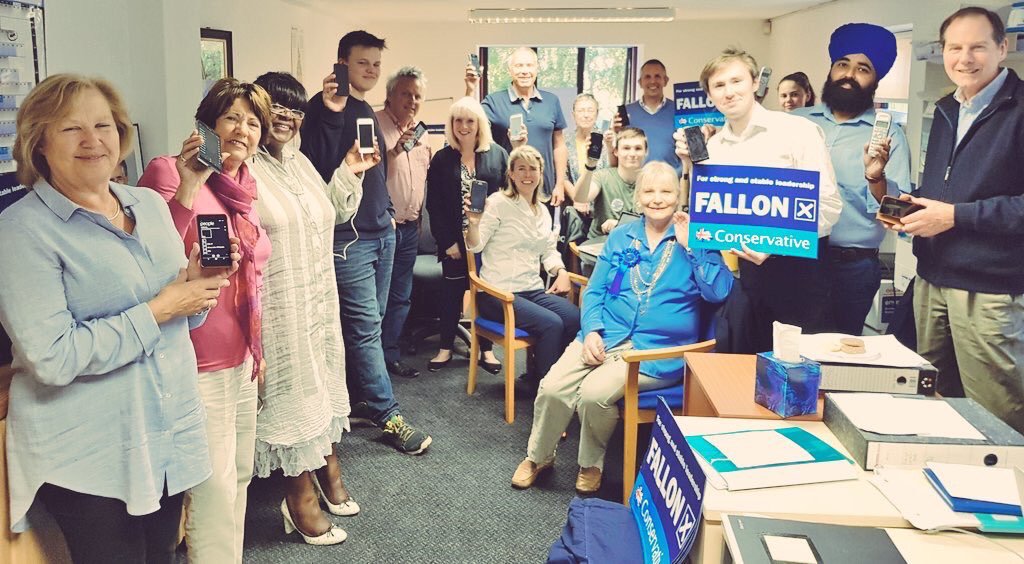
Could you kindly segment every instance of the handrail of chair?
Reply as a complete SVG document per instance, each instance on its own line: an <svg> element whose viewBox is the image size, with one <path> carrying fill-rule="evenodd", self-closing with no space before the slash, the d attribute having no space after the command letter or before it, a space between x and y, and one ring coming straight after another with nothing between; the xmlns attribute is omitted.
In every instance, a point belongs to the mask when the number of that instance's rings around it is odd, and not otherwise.
<svg viewBox="0 0 1024 564"><path fill-rule="evenodd" d="M716 341L713 339L705 341L680 346L646 350L630 350L622 353L622 359L628 363L638 363L644 361L650 361L681 357L684 353L691 352L708 352L714 349Z"/></svg>
<svg viewBox="0 0 1024 564"><path fill-rule="evenodd" d="M469 273L469 276L472 283L481 290L495 298L503 302L510 303L514 300L514 296L512 293L504 291L489 283L480 278L476 273Z"/></svg>
<svg viewBox="0 0 1024 564"><path fill-rule="evenodd" d="M580 285L585 287L589 282L589 277L583 276L579 274L568 272L568 275L570 279L570 282L574 282Z"/></svg>

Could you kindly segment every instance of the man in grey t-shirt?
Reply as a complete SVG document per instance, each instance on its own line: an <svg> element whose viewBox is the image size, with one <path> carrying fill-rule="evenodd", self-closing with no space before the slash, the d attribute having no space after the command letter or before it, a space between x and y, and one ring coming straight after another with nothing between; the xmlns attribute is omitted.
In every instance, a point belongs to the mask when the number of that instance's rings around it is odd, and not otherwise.
<svg viewBox="0 0 1024 564"><path fill-rule="evenodd" d="M593 219L588 235L588 239L607 234L616 226L620 215L623 211L634 212L633 193L636 179L648 155L647 137L641 129L633 127L625 127L616 134L614 153L618 163L616 167L596 171L597 159L588 158L587 162L569 195L576 203L594 203Z"/></svg>

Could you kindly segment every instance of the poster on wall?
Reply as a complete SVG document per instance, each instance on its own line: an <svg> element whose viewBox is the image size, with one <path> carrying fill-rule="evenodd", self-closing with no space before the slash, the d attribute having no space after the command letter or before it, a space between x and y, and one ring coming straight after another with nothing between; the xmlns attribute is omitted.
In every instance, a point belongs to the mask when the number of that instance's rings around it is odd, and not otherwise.
<svg viewBox="0 0 1024 564"><path fill-rule="evenodd" d="M202 78L204 85L204 95L216 80L233 76L232 35L230 31L218 30L210 28L201 28L200 33Z"/></svg>
<svg viewBox="0 0 1024 564"><path fill-rule="evenodd" d="M701 86L699 82L686 82L673 84L675 108L676 129L709 124L719 127L725 125L725 116L717 110Z"/></svg>
<svg viewBox="0 0 1024 564"><path fill-rule="evenodd" d="M301 83L303 79L304 40L304 33L301 28L293 27L291 29L291 74Z"/></svg>

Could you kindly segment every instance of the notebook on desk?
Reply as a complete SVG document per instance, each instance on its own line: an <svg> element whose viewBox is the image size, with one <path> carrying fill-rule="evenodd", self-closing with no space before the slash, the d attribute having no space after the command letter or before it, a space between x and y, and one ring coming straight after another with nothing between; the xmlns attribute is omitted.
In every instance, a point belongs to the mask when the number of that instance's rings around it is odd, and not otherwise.
<svg viewBox="0 0 1024 564"><path fill-rule="evenodd" d="M810 564L902 564L906 562L884 529L869 527L856 527L785 520L751 516L722 515L722 524L728 550L736 564L770 564L787 563Z"/></svg>

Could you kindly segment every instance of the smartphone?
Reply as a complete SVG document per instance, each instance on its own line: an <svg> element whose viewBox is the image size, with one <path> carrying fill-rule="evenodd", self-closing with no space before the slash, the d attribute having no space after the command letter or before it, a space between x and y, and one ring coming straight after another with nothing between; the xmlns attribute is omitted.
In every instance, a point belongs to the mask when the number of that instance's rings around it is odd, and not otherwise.
<svg viewBox="0 0 1024 564"><path fill-rule="evenodd" d="M619 105L617 109L617 113L620 118L622 128L629 125L629 119L625 103L624 105Z"/></svg>
<svg viewBox="0 0 1024 564"><path fill-rule="evenodd" d="M232 263L230 253L230 244L228 231L227 218L226 214L199 214L197 218L197 227L200 246L200 262L203 267L230 267Z"/></svg>
<svg viewBox="0 0 1024 564"><path fill-rule="evenodd" d="M590 144L587 154L587 159L600 159L604 140L603 134L599 132L590 132Z"/></svg>
<svg viewBox="0 0 1024 564"><path fill-rule="evenodd" d="M374 145L375 135L374 122L372 118L360 118L356 120L357 134L360 154L371 154L375 152Z"/></svg>
<svg viewBox="0 0 1024 564"><path fill-rule="evenodd" d="M868 150L868 155L873 158L877 156L881 145L887 139L892 120L891 114L884 112L876 112L876 119L871 134Z"/></svg>
<svg viewBox="0 0 1024 564"><path fill-rule="evenodd" d="M706 143L701 127L697 126L691 126L683 129L691 160L695 164L709 159Z"/></svg>
<svg viewBox="0 0 1024 564"><path fill-rule="evenodd" d="M523 115L520 113L515 113L510 116L508 134L511 139L520 137L524 126L523 119Z"/></svg>
<svg viewBox="0 0 1024 564"><path fill-rule="evenodd" d="M600 121L597 125L596 130L598 131L605 132L609 130L610 124L609 120L605 119Z"/></svg>
<svg viewBox="0 0 1024 564"><path fill-rule="evenodd" d="M876 218L883 222L895 225L902 224L902 219L910 214L923 209L923 206L886 195L882 199L880 203L880 208L876 214Z"/></svg>
<svg viewBox="0 0 1024 564"><path fill-rule="evenodd" d="M481 76L481 72L479 56L472 52L469 56L469 62L473 67L477 75L477 76Z"/></svg>
<svg viewBox="0 0 1024 564"><path fill-rule="evenodd" d="M772 68L765 66L760 69L758 77L758 88L755 94L755 98L759 101L764 99L768 92L770 79L772 74Z"/></svg>
<svg viewBox="0 0 1024 564"><path fill-rule="evenodd" d="M624 211L620 213L616 227L627 225L641 219L641 215L636 213L627 211Z"/></svg>
<svg viewBox="0 0 1024 564"><path fill-rule="evenodd" d="M219 137L214 130L201 121L196 120L196 128L203 141L196 159L201 163L212 168L221 173L223 169L222 161L221 142Z"/></svg>
<svg viewBox="0 0 1024 564"><path fill-rule="evenodd" d="M480 180L473 180L471 184L469 211L476 213L482 213L484 210L485 202L489 192L489 185L486 181Z"/></svg>
<svg viewBox="0 0 1024 564"><path fill-rule="evenodd" d="M427 128L426 124L421 120L416 126L414 132L413 138L406 142L403 146L406 152L411 151L422 136L427 132Z"/></svg>
<svg viewBox="0 0 1024 564"><path fill-rule="evenodd" d="M336 63L334 67L335 82L339 85L335 96L349 96L350 94L348 65L344 63Z"/></svg>

